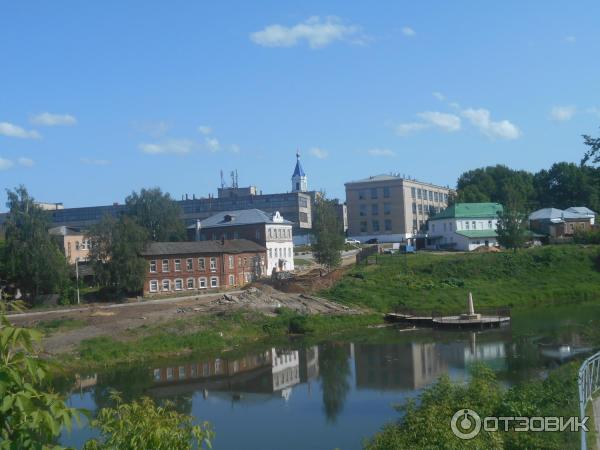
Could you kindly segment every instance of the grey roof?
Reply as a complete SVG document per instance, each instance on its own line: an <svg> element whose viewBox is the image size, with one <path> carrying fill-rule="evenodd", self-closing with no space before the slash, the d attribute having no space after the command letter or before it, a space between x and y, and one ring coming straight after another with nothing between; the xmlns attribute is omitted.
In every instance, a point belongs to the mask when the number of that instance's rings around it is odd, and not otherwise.
<svg viewBox="0 0 600 450"><path fill-rule="evenodd" d="M403 178L399 176L382 174L380 175L370 176L370 177L358 180L350 181L345 184L358 183L372 182L383 181L398 180L402 180Z"/></svg>
<svg viewBox="0 0 600 450"><path fill-rule="evenodd" d="M243 210L220 212L206 219L201 221L201 229L213 228L217 228L240 225L255 224L268 224L293 225L293 222L284 219L280 222L273 221L272 215L258 209L247 209ZM192 225L187 228L193 229L197 226Z"/></svg>
<svg viewBox="0 0 600 450"><path fill-rule="evenodd" d="M59 236L76 235L81 235L85 234L85 232L79 228L66 226L62 226L54 227L49 229L48 232L51 235Z"/></svg>
<svg viewBox="0 0 600 450"><path fill-rule="evenodd" d="M143 256L178 255L189 254L216 253L231 253L258 252L267 251L264 247L254 242L244 239L237 239L235 240L225 240L223 244L219 241L197 241L175 242L154 242L149 244L141 254Z"/></svg>
<svg viewBox="0 0 600 450"><path fill-rule="evenodd" d="M578 213L568 211L564 211L556 208L545 208L532 212L529 216L529 220L541 220L560 221L564 219L583 219L587 217L583 215Z"/></svg>
<svg viewBox="0 0 600 450"><path fill-rule="evenodd" d="M583 206L578 206L580 207L571 207L566 209L565 211L576 213L588 216L595 216L596 214L594 211L588 208Z"/></svg>

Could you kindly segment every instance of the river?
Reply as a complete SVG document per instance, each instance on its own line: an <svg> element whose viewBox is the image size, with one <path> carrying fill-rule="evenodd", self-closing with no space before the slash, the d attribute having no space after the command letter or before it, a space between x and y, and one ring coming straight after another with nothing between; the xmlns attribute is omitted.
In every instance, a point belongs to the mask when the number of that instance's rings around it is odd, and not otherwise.
<svg viewBox="0 0 600 450"><path fill-rule="evenodd" d="M180 411L193 415L200 422L209 420L216 434L212 447L219 450L298 449L360 449L364 440L372 435L386 423L397 419L399 415L394 406L415 397L442 374L447 374L455 382L467 381L469 366L478 361L488 364L506 385L535 377L542 377L555 367L593 350L580 331L590 318L600 316L600 305L578 305L513 311L512 325L500 329L477 332L445 332L428 329L404 331L395 328L364 330L352 336L309 344L302 340L292 340L283 347L264 346L242 354L226 354L208 357L196 356L188 359L144 366L120 368L108 372L83 374L63 385L70 405L91 410L109 405L109 388L118 389L128 401L145 394L157 400L172 400ZM60 443L78 448L96 432L84 425L62 435Z"/></svg>

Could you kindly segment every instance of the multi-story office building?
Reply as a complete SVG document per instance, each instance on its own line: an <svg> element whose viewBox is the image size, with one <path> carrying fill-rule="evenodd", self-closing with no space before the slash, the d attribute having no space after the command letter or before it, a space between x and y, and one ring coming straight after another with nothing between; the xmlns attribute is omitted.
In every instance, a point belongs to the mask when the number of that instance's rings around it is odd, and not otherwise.
<svg viewBox="0 0 600 450"><path fill-rule="evenodd" d="M382 242L398 242L414 238L420 235L424 236L426 232L426 224L429 217L438 213L447 207L449 195L453 192L449 188L426 183L392 174L374 176L361 180L345 183L348 221L348 235L363 242L375 238Z"/></svg>

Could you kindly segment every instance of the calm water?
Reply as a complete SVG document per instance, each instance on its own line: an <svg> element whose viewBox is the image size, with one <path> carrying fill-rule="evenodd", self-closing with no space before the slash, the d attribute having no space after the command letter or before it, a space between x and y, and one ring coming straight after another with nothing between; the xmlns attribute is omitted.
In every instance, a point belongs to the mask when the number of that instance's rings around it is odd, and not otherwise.
<svg viewBox="0 0 600 450"><path fill-rule="evenodd" d="M475 333L455 332L436 332L432 330L400 331L396 329L374 330L362 333L350 341L325 341L318 345L307 346L300 342L292 342L285 348L265 347L241 356L200 357L147 367L131 367L100 374L85 374L64 382L70 405L94 410L109 404L108 389L114 388L122 392L127 400L147 394L157 400L173 400L180 411L211 422L216 433L214 449L227 449L360 449L363 440L374 434L382 425L399 417L393 406L418 395L422 389L445 373L458 382L467 380L469 366L478 360L489 364L507 384L542 375L573 357L591 350L580 334L581 326L600 314L599 306L576 306L514 313L511 327ZM78 447L95 433L85 426L61 437L62 444Z"/></svg>

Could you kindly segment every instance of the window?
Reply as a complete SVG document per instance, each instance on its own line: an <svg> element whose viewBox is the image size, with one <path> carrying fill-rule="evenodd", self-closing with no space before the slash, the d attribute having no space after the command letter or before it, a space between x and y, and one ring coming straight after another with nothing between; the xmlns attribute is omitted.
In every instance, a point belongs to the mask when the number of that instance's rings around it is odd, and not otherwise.
<svg viewBox="0 0 600 450"><path fill-rule="evenodd" d="M151 280L149 284L149 288L150 292L158 292L158 281L156 280Z"/></svg>
<svg viewBox="0 0 600 450"><path fill-rule="evenodd" d="M149 271L152 273L156 273L157 269L157 264L156 260L151 260L150 263L150 267Z"/></svg>
<svg viewBox="0 0 600 450"><path fill-rule="evenodd" d="M492 224L493 224L492 220L489 220L488 223L488 229L492 229Z"/></svg>
<svg viewBox="0 0 600 450"><path fill-rule="evenodd" d="M248 261L247 257L244 257L243 259L243 263L244 267L247 267L247 261Z"/></svg>
<svg viewBox="0 0 600 450"><path fill-rule="evenodd" d="M378 232L379 230L379 220L373 220L372 223L372 228L373 232Z"/></svg>
<svg viewBox="0 0 600 450"><path fill-rule="evenodd" d="M469 222L467 221L465 221L465 226L466 230L469 230L470 228Z"/></svg>
<svg viewBox="0 0 600 450"><path fill-rule="evenodd" d="M218 281L218 277L211 277L210 283L211 281L211 287L213 288L218 287L219 283Z"/></svg>
<svg viewBox="0 0 600 450"><path fill-rule="evenodd" d="M358 194L359 200L363 200L366 199L366 190L362 189L358 191Z"/></svg>
<svg viewBox="0 0 600 450"><path fill-rule="evenodd" d="M179 259L175 259L174 261L175 267L175 271L181 271L181 260Z"/></svg>
<svg viewBox="0 0 600 450"><path fill-rule="evenodd" d="M273 249L269 248L269 258L272 258L273 256L272 250Z"/></svg>
<svg viewBox="0 0 600 450"><path fill-rule="evenodd" d="M166 279L167 280L162 280L162 290L165 291L170 291L170 280Z"/></svg>
<svg viewBox="0 0 600 450"><path fill-rule="evenodd" d="M193 260L192 258L188 258L186 261L186 270L188 271L192 271L193 269Z"/></svg>
<svg viewBox="0 0 600 450"><path fill-rule="evenodd" d="M417 228L417 220L415 219L413 219L413 232L416 232Z"/></svg>
<svg viewBox="0 0 600 450"><path fill-rule="evenodd" d="M203 277L201 278L199 278L199 288L202 289L206 289L207 287L207 279Z"/></svg>
<svg viewBox="0 0 600 450"><path fill-rule="evenodd" d="M210 260L210 271L212 272L216 272L217 267L217 258L215 257L211 257Z"/></svg>
<svg viewBox="0 0 600 450"><path fill-rule="evenodd" d="M435 232L435 224L431 224L431 231L434 232Z"/></svg>
<svg viewBox="0 0 600 450"><path fill-rule="evenodd" d="M172 380L173 378L173 368L167 368L167 380Z"/></svg>
<svg viewBox="0 0 600 450"><path fill-rule="evenodd" d="M449 225L449 231L452 231L453 227L452 222L451 222L447 225Z"/></svg>
<svg viewBox="0 0 600 450"><path fill-rule="evenodd" d="M161 379L161 373L160 369L154 369L154 380L156 381L160 381Z"/></svg>
<svg viewBox="0 0 600 450"><path fill-rule="evenodd" d="M194 279L192 278L188 278L187 281L187 289L194 289Z"/></svg>
<svg viewBox="0 0 600 450"><path fill-rule="evenodd" d="M388 187L383 187L383 197L385 198L389 198L390 196L390 188Z"/></svg>
<svg viewBox="0 0 600 450"><path fill-rule="evenodd" d="M271 238L272 238L272 230L270 227L268 230L268 237Z"/></svg>
<svg viewBox="0 0 600 450"><path fill-rule="evenodd" d="M385 219L384 223L385 231L391 231L392 229L392 223L390 219Z"/></svg>
<svg viewBox="0 0 600 450"><path fill-rule="evenodd" d="M75 248L76 250L80 250L80 243L81 242L77 241L75 243Z"/></svg>
<svg viewBox="0 0 600 450"><path fill-rule="evenodd" d="M239 239L239 232L234 232L233 235L233 239Z"/></svg>
<svg viewBox="0 0 600 450"><path fill-rule="evenodd" d="M431 191L430 190L428 194L429 198L429 201L433 201L433 192Z"/></svg>
<svg viewBox="0 0 600 450"><path fill-rule="evenodd" d="M377 188L371 188L370 191L370 198L373 199L377 199L378 197L378 193Z"/></svg>
<svg viewBox="0 0 600 450"><path fill-rule="evenodd" d="M415 198L416 196L416 191L415 187L411 187L411 194L412 198Z"/></svg>
<svg viewBox="0 0 600 450"><path fill-rule="evenodd" d="M233 275L229 275L229 284L230 286L234 286L235 284L235 276Z"/></svg>
<svg viewBox="0 0 600 450"><path fill-rule="evenodd" d="M474 221L472 221L472 229L475 230L477 229L476 224L476 222Z"/></svg>
<svg viewBox="0 0 600 450"><path fill-rule="evenodd" d="M423 213L423 206L424 205L420 204L418 206L418 213L421 214Z"/></svg>
<svg viewBox="0 0 600 450"><path fill-rule="evenodd" d="M445 204L446 203L448 202L448 194L443 194Z"/></svg>
<svg viewBox="0 0 600 450"><path fill-rule="evenodd" d="M422 191L419 187L417 190L417 197L418 199L422 199Z"/></svg>
<svg viewBox="0 0 600 450"><path fill-rule="evenodd" d="M309 222L308 221L308 214L304 212L300 212L299 215L300 222L305 223Z"/></svg>
<svg viewBox="0 0 600 450"><path fill-rule="evenodd" d="M384 215L390 215L391 213L391 204L389 203L384 203L383 207L384 213Z"/></svg>
<svg viewBox="0 0 600 450"><path fill-rule="evenodd" d="M412 204L412 210L413 214L416 214L417 212L417 205L414 201Z"/></svg>
<svg viewBox="0 0 600 450"><path fill-rule="evenodd" d="M169 272L169 260L167 259L163 259L162 262L162 272Z"/></svg>
<svg viewBox="0 0 600 450"><path fill-rule="evenodd" d="M205 269L205 259L203 258L198 258L198 270L204 271Z"/></svg>
<svg viewBox="0 0 600 450"><path fill-rule="evenodd" d="M361 221L360 224L360 232L367 232L367 222L365 221Z"/></svg>
<svg viewBox="0 0 600 450"><path fill-rule="evenodd" d="M371 214L374 215L379 215L378 204L372 204L371 207Z"/></svg>
<svg viewBox="0 0 600 450"><path fill-rule="evenodd" d="M274 250L274 254L275 258L278 258L278 248L275 248Z"/></svg>
<svg viewBox="0 0 600 450"><path fill-rule="evenodd" d="M427 200L428 196L428 191L424 189L422 191L423 195L423 199L426 200Z"/></svg>
<svg viewBox="0 0 600 450"><path fill-rule="evenodd" d="M181 279L176 279L175 282L175 290L182 290L183 288L183 280Z"/></svg>
<svg viewBox="0 0 600 450"><path fill-rule="evenodd" d="M183 366L179 366L178 371L178 378L181 379L185 379L185 367Z"/></svg>
<svg viewBox="0 0 600 450"><path fill-rule="evenodd" d="M366 216L367 214L367 206L366 204L363 204L359 205L359 215L362 216Z"/></svg>
<svg viewBox="0 0 600 450"><path fill-rule="evenodd" d="M308 206L308 202L306 198L304 197L299 197L299 206L303 208L307 208Z"/></svg>
<svg viewBox="0 0 600 450"><path fill-rule="evenodd" d="M229 268L232 269L235 267L234 264L234 256L231 256L230 254L229 259Z"/></svg>

